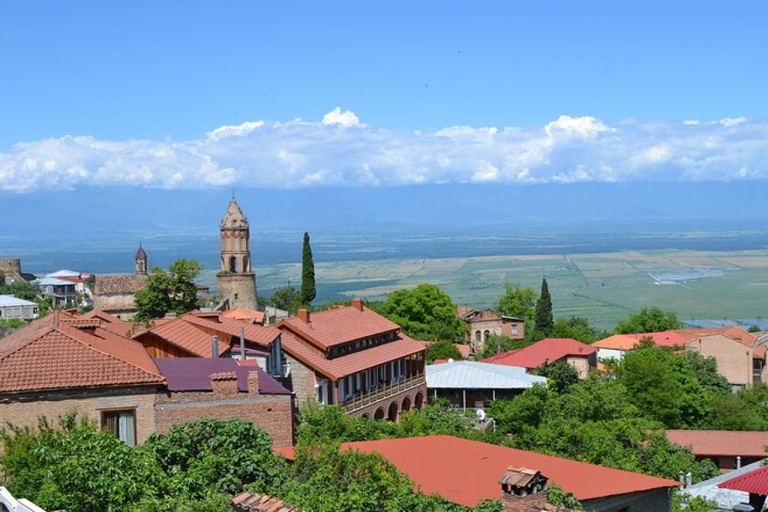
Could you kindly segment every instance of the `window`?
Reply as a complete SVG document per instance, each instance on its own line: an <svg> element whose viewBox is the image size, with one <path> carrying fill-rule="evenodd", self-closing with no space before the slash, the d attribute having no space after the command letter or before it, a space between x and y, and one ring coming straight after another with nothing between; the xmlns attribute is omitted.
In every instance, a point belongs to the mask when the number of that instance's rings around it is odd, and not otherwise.
<svg viewBox="0 0 768 512"><path fill-rule="evenodd" d="M518 335L518 325L516 324L511 324L510 329L510 331L511 335L515 336Z"/></svg>
<svg viewBox="0 0 768 512"><path fill-rule="evenodd" d="M237 272L237 261L236 257L232 256L229 261L229 271L234 273Z"/></svg>
<svg viewBox="0 0 768 512"><path fill-rule="evenodd" d="M483 341L488 341L489 335L490 334L489 330L485 330L484 333L484 337Z"/></svg>
<svg viewBox="0 0 768 512"><path fill-rule="evenodd" d="M114 436L124 442L129 446L136 446L136 440L135 409L128 410L115 410L102 412L102 428L113 433Z"/></svg>
<svg viewBox="0 0 768 512"><path fill-rule="evenodd" d="M480 332L479 330L475 332L475 341L479 342L482 341L481 336L481 330Z"/></svg>

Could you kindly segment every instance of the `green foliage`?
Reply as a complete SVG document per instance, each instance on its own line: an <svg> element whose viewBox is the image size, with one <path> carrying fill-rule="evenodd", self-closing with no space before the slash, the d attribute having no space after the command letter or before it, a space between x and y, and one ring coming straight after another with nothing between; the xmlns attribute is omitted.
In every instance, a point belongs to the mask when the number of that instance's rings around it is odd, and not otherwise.
<svg viewBox="0 0 768 512"><path fill-rule="evenodd" d="M597 329L591 326L588 319L581 317L572 316L568 318L559 318L555 320L554 326L548 337L555 338L570 338L575 339L583 343L590 344L601 339L608 337L608 333Z"/></svg>
<svg viewBox="0 0 768 512"><path fill-rule="evenodd" d="M684 491L674 490L672 497L672 512L708 512L721 509L716 502L707 499L701 496L691 496Z"/></svg>
<svg viewBox="0 0 768 512"><path fill-rule="evenodd" d="M441 340L430 345L427 350L426 355L426 361L430 364L436 360L445 359L461 360L463 358L459 350L455 344L446 340Z"/></svg>
<svg viewBox="0 0 768 512"><path fill-rule="evenodd" d="M529 325L533 322L534 308L536 301L536 293L534 289L529 287L523 288L520 284L507 282L505 285L505 293L497 299L496 310L500 315L521 318Z"/></svg>
<svg viewBox="0 0 768 512"><path fill-rule="evenodd" d="M551 299L546 278L543 278L542 281L540 294L536 304L534 316L534 322L535 330L546 338L554 328L554 322Z"/></svg>
<svg viewBox="0 0 768 512"><path fill-rule="evenodd" d="M168 485L172 493L196 499L205 497L213 492L235 493L248 483L260 488L271 488L280 482L284 469L282 459L271 452L271 439L268 434L244 420L217 421L206 419L200 419L174 426L165 434L152 434L146 444L146 449L155 456L164 472L169 475Z"/></svg>
<svg viewBox="0 0 768 512"><path fill-rule="evenodd" d="M169 312L181 315L198 307L196 287L194 280L202 270L198 262L181 258L170 265L168 273L158 267L152 267L148 277L146 287L134 294L136 311L134 318L138 321L145 321L156 318L162 318Z"/></svg>
<svg viewBox="0 0 768 512"><path fill-rule="evenodd" d="M532 344L534 340L529 338L523 339L514 339L494 334L490 334L479 353L475 356L478 360L490 357L498 353L526 347Z"/></svg>
<svg viewBox="0 0 768 512"><path fill-rule="evenodd" d="M310 237L305 231L303 241L302 264L302 276L300 296L303 304L309 305L316 296L315 270L314 265L313 256L310 244Z"/></svg>
<svg viewBox="0 0 768 512"><path fill-rule="evenodd" d="M717 361L712 357L705 357L697 352L686 352L684 356L696 376L699 383L704 389L716 394L731 394L731 387L726 378L719 373L717 369Z"/></svg>
<svg viewBox="0 0 768 512"><path fill-rule="evenodd" d="M401 326L404 332L415 339L436 341L443 340L454 342L461 340L461 335L466 329L466 325L456 314L456 306L448 295L435 285L427 284L421 284L413 289L402 289L391 293L378 309L381 314Z"/></svg>
<svg viewBox="0 0 768 512"><path fill-rule="evenodd" d="M301 295L295 287L291 286L286 286L275 290L268 302L268 303L277 308L288 311L293 314L301 307L302 303Z"/></svg>
<svg viewBox="0 0 768 512"><path fill-rule="evenodd" d="M631 315L629 319L618 324L614 330L616 334L645 333L660 332L662 331L678 329L682 328L682 323L679 321L675 312L668 312L656 307L645 308L638 313Z"/></svg>
<svg viewBox="0 0 768 512"><path fill-rule="evenodd" d="M583 505L576 499L572 493L564 491L561 487L556 484L549 484L546 489L547 501L548 503L557 507L563 507L574 510L583 510Z"/></svg>
<svg viewBox="0 0 768 512"><path fill-rule="evenodd" d="M578 371L568 363L563 361L559 361L552 364L545 364L535 369L532 373L541 376L548 378L548 387L559 393L566 391L574 384L578 383L579 379Z"/></svg>
<svg viewBox="0 0 768 512"><path fill-rule="evenodd" d="M716 395L713 401L713 416L711 428L726 430L768 430L768 386L764 383L756 383L752 387L739 390L737 394L727 393Z"/></svg>
<svg viewBox="0 0 768 512"><path fill-rule="evenodd" d="M6 284L5 281L5 276L0 277L0 295L10 295L23 300L36 301L38 292L37 286L32 282L28 282L23 280L17 279L10 283Z"/></svg>

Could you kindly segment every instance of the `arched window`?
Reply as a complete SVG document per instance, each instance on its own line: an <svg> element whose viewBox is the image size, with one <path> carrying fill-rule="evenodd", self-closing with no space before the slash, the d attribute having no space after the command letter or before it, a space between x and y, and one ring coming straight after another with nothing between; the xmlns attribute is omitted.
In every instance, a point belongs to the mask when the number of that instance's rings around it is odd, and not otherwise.
<svg viewBox="0 0 768 512"><path fill-rule="evenodd" d="M237 259L235 256L231 256L229 262L229 268L230 272L237 272Z"/></svg>
<svg viewBox="0 0 768 512"><path fill-rule="evenodd" d="M485 330L484 333L484 341L487 341L489 337L490 332L488 331L490 330Z"/></svg>
<svg viewBox="0 0 768 512"><path fill-rule="evenodd" d="M478 330L475 334L475 341L480 342L482 341L481 333L482 332Z"/></svg>

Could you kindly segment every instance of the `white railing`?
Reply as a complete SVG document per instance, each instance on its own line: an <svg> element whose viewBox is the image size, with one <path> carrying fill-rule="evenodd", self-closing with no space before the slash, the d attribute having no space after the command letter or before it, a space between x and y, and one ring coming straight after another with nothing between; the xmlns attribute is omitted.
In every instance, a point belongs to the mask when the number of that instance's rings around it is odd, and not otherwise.
<svg viewBox="0 0 768 512"><path fill-rule="evenodd" d="M426 381L424 373L410 377L392 385L388 385L370 392L365 393L351 398L341 405L342 409L346 412L351 412L359 409L378 401L392 396L396 394L420 385L424 384Z"/></svg>
<svg viewBox="0 0 768 512"><path fill-rule="evenodd" d="M0 486L0 505L3 505L9 512L44 512L46 511L33 503L25 499L15 499L5 487Z"/></svg>

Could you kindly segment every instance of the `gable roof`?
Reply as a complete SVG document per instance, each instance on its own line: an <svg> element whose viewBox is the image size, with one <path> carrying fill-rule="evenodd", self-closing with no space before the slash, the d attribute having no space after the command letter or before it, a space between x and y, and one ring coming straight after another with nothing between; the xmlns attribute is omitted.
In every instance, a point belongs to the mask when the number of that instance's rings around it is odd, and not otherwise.
<svg viewBox="0 0 768 512"><path fill-rule="evenodd" d="M737 456L764 457L768 456L766 449L768 442L768 432L754 431L730 431L708 430L667 430L666 434L670 442L682 446L689 447L696 456Z"/></svg>
<svg viewBox="0 0 768 512"><path fill-rule="evenodd" d="M599 348L612 349L626 351L632 350L642 338L651 338L656 346L663 347L669 347L684 346L688 338L678 331L672 330L657 332L645 333L617 334L595 342L591 346Z"/></svg>
<svg viewBox="0 0 768 512"><path fill-rule="evenodd" d="M282 349L287 353L315 371L333 380L337 380L341 378L382 364L425 351L425 349L421 343L410 338L402 333L398 334L396 340L385 343L331 359L326 358L324 353L298 339L290 331L284 331L281 337Z"/></svg>
<svg viewBox="0 0 768 512"><path fill-rule="evenodd" d="M432 389L525 389L532 387L536 384L542 384L546 385L547 379L544 377L527 374L525 368L469 361L457 361L433 365L427 365L426 370L427 388Z"/></svg>
<svg viewBox="0 0 768 512"><path fill-rule="evenodd" d="M160 372L166 378L168 391L212 391L210 377L213 373L234 372L237 377L238 390L248 392L248 373L254 371L259 372L259 390L260 394L287 395L292 393L257 366L241 366L238 361L230 358L157 358L153 360Z"/></svg>
<svg viewBox="0 0 768 512"><path fill-rule="evenodd" d="M436 493L453 502L473 508L483 499L498 499L501 495L501 488L498 481L510 465L535 468L567 492L571 492L580 502L631 493L679 486L679 482L572 460L444 435L343 443L340 448L368 453L377 452L403 472L426 494ZM289 458L294 454L289 450L279 450L281 454Z"/></svg>
<svg viewBox="0 0 768 512"><path fill-rule="evenodd" d="M743 345L753 347L758 338L755 334L748 332L735 325L733 326L712 328L696 329L688 329L676 331L688 341L709 336L720 335L727 337Z"/></svg>
<svg viewBox="0 0 768 512"><path fill-rule="evenodd" d="M240 336L240 329L244 330L244 337L247 341L266 346L270 346L281 333L273 327L258 325L243 320L223 319L217 314L206 314L202 315L192 312L171 320L161 322L147 330L136 335L135 339L141 340L150 333L198 357L211 357L211 338L214 334L219 337L218 352L219 356L227 352Z"/></svg>
<svg viewBox="0 0 768 512"><path fill-rule="evenodd" d="M125 274L123 275L110 275L96 276L94 282L94 294L99 295L117 294L126 295L131 295L145 287L148 277L144 275Z"/></svg>
<svg viewBox="0 0 768 512"><path fill-rule="evenodd" d="M141 344L103 329L89 325L87 330L81 330L69 324L60 312L55 312L44 318L33 322L24 328L0 340L0 389L4 393L19 393L36 391L126 386L161 385L165 382Z"/></svg>
<svg viewBox="0 0 768 512"><path fill-rule="evenodd" d="M37 303L18 298L12 295L0 295L0 307L37 306Z"/></svg>
<svg viewBox="0 0 768 512"><path fill-rule="evenodd" d="M752 493L764 495L768 495L768 466L763 466L755 470L738 476L717 485L721 488L737 490Z"/></svg>
<svg viewBox="0 0 768 512"><path fill-rule="evenodd" d="M100 321L100 326L105 329L125 337L129 337L129 333L133 330L136 324L124 321L104 311L96 309L91 310L78 316L84 319L96 319Z"/></svg>
<svg viewBox="0 0 768 512"><path fill-rule="evenodd" d="M527 347L495 355L482 360L482 362L513 366L517 366L531 369L536 368L546 363L553 363L569 356L586 357L596 352L596 348L582 343L572 338L545 338Z"/></svg>
<svg viewBox="0 0 768 512"><path fill-rule="evenodd" d="M241 320L249 320L255 323L263 324L265 317L265 313L261 311L252 310L241 308L236 308L225 311L221 314L221 318Z"/></svg>
<svg viewBox="0 0 768 512"><path fill-rule="evenodd" d="M400 330L400 326L366 307L361 305L359 309L353 306L333 308L325 311L313 312L309 314L309 323L298 317L291 317L283 319L276 326L282 330L290 330L296 336L324 349L386 333Z"/></svg>

